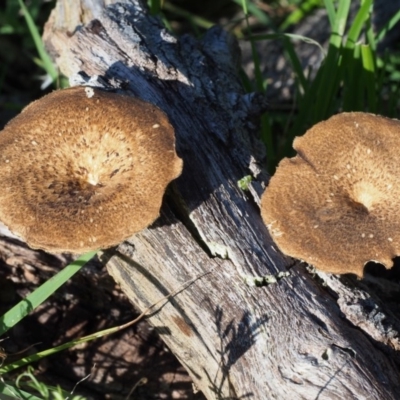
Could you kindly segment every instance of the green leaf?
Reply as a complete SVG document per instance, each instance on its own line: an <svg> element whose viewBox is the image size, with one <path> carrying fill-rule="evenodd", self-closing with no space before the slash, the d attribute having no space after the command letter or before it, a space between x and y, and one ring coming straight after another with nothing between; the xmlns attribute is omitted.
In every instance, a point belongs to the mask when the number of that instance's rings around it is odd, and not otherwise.
<svg viewBox="0 0 400 400"><path fill-rule="evenodd" d="M345 48L354 48L355 43L359 40L360 35L365 26L366 21L370 18L370 14L372 5L372 0L365 0L356 15L350 28L348 33Z"/></svg>
<svg viewBox="0 0 400 400"><path fill-rule="evenodd" d="M23 12L23 14L36 47L38 53L43 63L45 71L50 75L54 83L57 79L58 73L51 59L45 49L40 34L36 25L23 1L24 0L17 0Z"/></svg>
<svg viewBox="0 0 400 400"><path fill-rule="evenodd" d="M97 252L93 251L83 255L63 269L53 277L43 284L37 289L4 314L0 319L0 335L2 335L6 332L42 303L50 296L69 279L83 267Z"/></svg>
<svg viewBox="0 0 400 400"><path fill-rule="evenodd" d="M363 75L366 88L368 104L368 111L375 113L377 112L377 96L375 84L375 78L376 74L375 67L374 58L373 54L369 45L361 45L361 54L363 69Z"/></svg>
<svg viewBox="0 0 400 400"><path fill-rule="evenodd" d="M14 387L14 385L10 382L5 383L0 381L0 399L3 400L43 400L43 397L38 397L18 388Z"/></svg>

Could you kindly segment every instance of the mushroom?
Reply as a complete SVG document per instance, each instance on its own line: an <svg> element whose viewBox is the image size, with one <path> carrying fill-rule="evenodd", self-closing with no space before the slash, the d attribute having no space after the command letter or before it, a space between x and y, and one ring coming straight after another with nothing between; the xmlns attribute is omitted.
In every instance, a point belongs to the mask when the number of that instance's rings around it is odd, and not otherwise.
<svg viewBox="0 0 400 400"><path fill-rule="evenodd" d="M400 190L399 180L400 172L400 121L366 113L355 112L339 114L314 126L304 136L295 138L293 146L298 156L282 160L261 200L261 215L275 242L283 253L302 260L324 271L338 274L353 273L362 278L364 265L369 261L380 263L389 268L393 266L393 258L400 254L400 214L399 210Z"/></svg>
<svg viewBox="0 0 400 400"><path fill-rule="evenodd" d="M8 123L0 135L0 220L15 234L27 242L29 246L52 252L66 252L79 253L115 245L151 224L158 217L164 192L169 182L181 174L182 160L176 155L174 130L165 114L154 105L135 98L119 95L88 87L75 87L68 89L56 91L29 105L16 117Z"/></svg>

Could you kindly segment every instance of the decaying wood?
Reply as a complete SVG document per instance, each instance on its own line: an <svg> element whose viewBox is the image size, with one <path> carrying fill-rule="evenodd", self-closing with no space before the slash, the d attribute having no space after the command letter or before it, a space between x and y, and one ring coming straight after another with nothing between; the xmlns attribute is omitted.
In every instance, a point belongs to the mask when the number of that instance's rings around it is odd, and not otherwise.
<svg viewBox="0 0 400 400"><path fill-rule="evenodd" d="M188 370L196 385L208 399L396 399L400 391L398 349L398 320L365 284L350 278L310 274L303 265L286 258L276 250L261 220L257 203L267 179L261 167L263 147L257 138L257 118L266 108L265 98L256 94L244 94L238 75L240 55L235 40L218 27L210 29L200 41L188 36L177 39L165 30L159 20L149 15L138 0L101 3L95 0L70 3L66 0L60 0L45 28L44 40L48 49L61 71L76 84L89 84L130 94L152 102L165 111L176 129L177 151L184 161L184 173L171 186L166 196L160 217L153 226L136 235L115 249L104 252L102 257L109 270L135 305L142 310L198 275L199 279L171 299L149 318L171 350ZM247 277L272 275L288 270L290 275L267 287L249 286ZM249 191L240 190L237 181L249 174L254 177Z"/></svg>

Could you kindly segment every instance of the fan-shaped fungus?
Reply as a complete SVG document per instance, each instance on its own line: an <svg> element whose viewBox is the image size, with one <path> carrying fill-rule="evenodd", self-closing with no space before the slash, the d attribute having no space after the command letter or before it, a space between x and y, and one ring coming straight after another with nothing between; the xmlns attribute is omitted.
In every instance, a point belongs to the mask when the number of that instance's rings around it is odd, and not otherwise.
<svg viewBox="0 0 400 400"><path fill-rule="evenodd" d="M261 206L262 217L278 247L286 254L305 261L322 270L333 273L353 273L362 277L365 262L375 261L389 268L393 265L392 259L400 253L400 214L399 210L400 188L399 182L400 172L400 121L365 113L342 113L314 126L303 136L295 139L293 146L297 153L296 157L282 160L262 199Z"/></svg>
<svg viewBox="0 0 400 400"><path fill-rule="evenodd" d="M165 114L155 106L135 98L110 93L87 87L76 87L68 89L56 91L29 105L3 129L0 135L0 220L14 233L23 239L32 247L54 252L66 251L80 253L117 244L150 224L158 217L164 191L169 182L181 174L182 162L175 152L174 131Z"/></svg>

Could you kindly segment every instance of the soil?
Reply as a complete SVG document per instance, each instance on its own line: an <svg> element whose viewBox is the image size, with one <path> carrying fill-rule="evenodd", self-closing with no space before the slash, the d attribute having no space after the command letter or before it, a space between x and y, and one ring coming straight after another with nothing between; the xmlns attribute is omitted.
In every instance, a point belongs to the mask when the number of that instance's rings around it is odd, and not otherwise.
<svg viewBox="0 0 400 400"><path fill-rule="evenodd" d="M87 378L78 384L74 394L84 395L88 399L132 399L139 400L162 399L180 399L205 400L204 396L196 391L189 376L174 356L163 343L156 332L144 319L138 323L116 333L56 354L46 358L34 365L38 379L51 385L60 385L64 390L71 391L80 380ZM98 331L123 324L136 318L139 314L118 287L97 258L95 258L36 310L9 331L1 344L7 356L5 364L23 357ZM71 261L71 257L67 255L49 255L44 252L31 250L23 243L7 238L0 238L0 310L2 314ZM23 370L16 370L14 376L18 375Z"/></svg>

